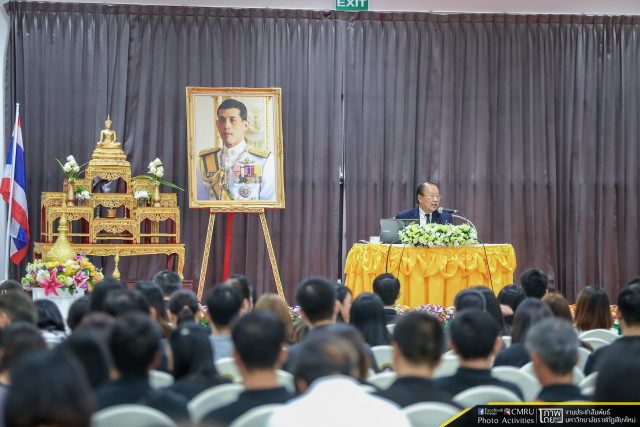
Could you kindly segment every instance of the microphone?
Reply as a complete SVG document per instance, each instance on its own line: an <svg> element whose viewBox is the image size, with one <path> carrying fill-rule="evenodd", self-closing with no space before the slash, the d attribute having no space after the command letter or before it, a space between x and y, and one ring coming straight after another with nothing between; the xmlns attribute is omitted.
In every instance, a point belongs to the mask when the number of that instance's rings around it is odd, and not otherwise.
<svg viewBox="0 0 640 427"><path fill-rule="evenodd" d="M459 214L463 214L462 211L457 210L453 209L449 209L440 207L436 210L440 213Z"/></svg>

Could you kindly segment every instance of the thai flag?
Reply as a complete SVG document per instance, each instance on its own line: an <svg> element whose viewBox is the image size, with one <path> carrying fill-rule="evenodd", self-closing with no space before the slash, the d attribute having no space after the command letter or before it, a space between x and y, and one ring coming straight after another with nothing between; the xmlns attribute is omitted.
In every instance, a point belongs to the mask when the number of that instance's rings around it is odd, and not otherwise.
<svg viewBox="0 0 640 427"><path fill-rule="evenodd" d="M0 188L0 192L7 203L12 199L12 203L9 208L11 217L10 231L10 245L9 252L11 261L17 265L21 262L28 250L29 234L28 214L26 192L26 181L25 172L24 149L19 115L17 116L14 128L5 166L3 178ZM13 181L13 191L11 191L11 184Z"/></svg>

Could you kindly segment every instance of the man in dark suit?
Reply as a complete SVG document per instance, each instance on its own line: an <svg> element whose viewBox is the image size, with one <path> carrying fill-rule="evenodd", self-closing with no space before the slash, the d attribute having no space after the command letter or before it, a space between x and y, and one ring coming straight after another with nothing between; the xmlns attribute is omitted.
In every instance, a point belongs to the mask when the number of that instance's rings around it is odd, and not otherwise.
<svg viewBox="0 0 640 427"><path fill-rule="evenodd" d="M452 223L452 215L445 213L440 213L437 211L441 197L438 187L434 184L430 182L426 182L419 185L416 190L416 195L418 206L414 208L399 213L394 217L397 219L419 219L421 225L432 223L443 224Z"/></svg>
<svg viewBox="0 0 640 427"><path fill-rule="evenodd" d="M388 273L384 273L379 275L374 279L372 284L373 292L382 299L384 306L384 311L387 325L397 322L398 315L395 307L395 303L399 296L400 292L400 281L392 274Z"/></svg>

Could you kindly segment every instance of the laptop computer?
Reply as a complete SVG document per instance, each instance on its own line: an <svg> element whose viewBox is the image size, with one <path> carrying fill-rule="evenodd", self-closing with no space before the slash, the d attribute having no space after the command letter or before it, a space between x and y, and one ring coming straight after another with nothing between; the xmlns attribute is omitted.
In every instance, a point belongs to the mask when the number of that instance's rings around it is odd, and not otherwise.
<svg viewBox="0 0 640 427"><path fill-rule="evenodd" d="M392 244L396 243L400 243L399 232L406 226L410 224L419 224L419 219L398 219L392 218L390 219L380 219L380 229L381 227L380 239L381 243Z"/></svg>

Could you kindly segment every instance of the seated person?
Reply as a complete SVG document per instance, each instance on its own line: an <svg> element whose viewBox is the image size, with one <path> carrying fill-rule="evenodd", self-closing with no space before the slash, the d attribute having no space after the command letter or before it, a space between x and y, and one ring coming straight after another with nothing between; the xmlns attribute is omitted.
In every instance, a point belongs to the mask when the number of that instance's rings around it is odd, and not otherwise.
<svg viewBox="0 0 640 427"><path fill-rule="evenodd" d="M593 401L598 402L640 402L640 389L638 385L640 381L640 342L637 340L623 340L621 338L614 352L608 352L603 356L601 368L597 377Z"/></svg>
<svg viewBox="0 0 640 427"><path fill-rule="evenodd" d="M274 314L264 311L254 311L240 318L233 328L232 335L234 346L234 358L242 376L245 389L235 402L214 410L205 416L204 420L214 425L228 425L241 415L257 406L276 403L283 403L294 397L285 387L279 385L276 371L282 364L286 358L286 338L284 325Z"/></svg>
<svg viewBox="0 0 640 427"><path fill-rule="evenodd" d="M573 384L573 369L578 359L578 347L579 343L577 335L571 323L559 318L551 317L540 321L530 328L526 338L525 346L530 355L535 373L542 385L542 389L537 397L537 401L548 402L562 402L578 400L586 400L578 387Z"/></svg>
<svg viewBox="0 0 640 427"><path fill-rule="evenodd" d="M484 385L491 385L503 387L513 392L523 400L522 392L517 385L491 377L490 371L493 359L503 345L498 324L490 314L476 309L464 309L456 314L450 325L450 338L449 345L460 358L460 364L456 373L448 377L439 378L434 381L436 386L454 395L472 387Z"/></svg>
<svg viewBox="0 0 640 427"><path fill-rule="evenodd" d="M432 380L434 370L440 361L440 350L444 344L444 333L441 323L432 316L422 312L412 312L401 317L393 331L393 360L398 377L388 389L379 391L377 395L392 401L403 407L416 403L432 401L447 403L456 406L452 400L453 395L437 388Z"/></svg>
<svg viewBox="0 0 640 427"><path fill-rule="evenodd" d="M400 284L399 280L389 273L384 273L379 275L374 279L372 284L373 292L381 298L383 302L385 315L387 324L395 323L398 319L398 315L395 308L395 303L400 294Z"/></svg>
<svg viewBox="0 0 640 427"><path fill-rule="evenodd" d="M210 340L213 351L214 360L218 360L222 358L232 357L233 345L231 338L231 329L230 325L233 320L240 315L243 300L241 292L234 286L222 284L217 286L208 293L206 297L206 301L208 308L205 316L210 325L211 331Z"/></svg>
<svg viewBox="0 0 640 427"><path fill-rule="evenodd" d="M419 185L416 190L416 195L418 206L414 208L399 213L394 217L397 219L420 219L420 225L431 223L443 224L452 223L452 216L447 213L439 213L438 210L441 196L438 187L434 184L430 182L426 182Z"/></svg>

